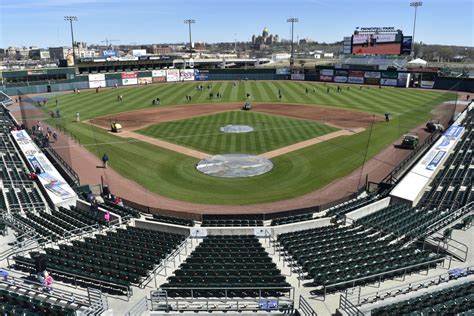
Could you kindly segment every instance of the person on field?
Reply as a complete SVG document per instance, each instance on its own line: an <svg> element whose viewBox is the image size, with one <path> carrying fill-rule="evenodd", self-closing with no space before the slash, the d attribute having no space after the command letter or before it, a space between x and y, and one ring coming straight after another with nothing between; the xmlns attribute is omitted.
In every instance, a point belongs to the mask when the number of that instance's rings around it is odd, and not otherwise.
<svg viewBox="0 0 474 316"><path fill-rule="evenodd" d="M109 158L107 154L105 152L102 157L103 168L105 168L106 169L108 164Z"/></svg>
<svg viewBox="0 0 474 316"><path fill-rule="evenodd" d="M389 113L385 113L384 115L385 117L385 121L388 122L389 122Z"/></svg>

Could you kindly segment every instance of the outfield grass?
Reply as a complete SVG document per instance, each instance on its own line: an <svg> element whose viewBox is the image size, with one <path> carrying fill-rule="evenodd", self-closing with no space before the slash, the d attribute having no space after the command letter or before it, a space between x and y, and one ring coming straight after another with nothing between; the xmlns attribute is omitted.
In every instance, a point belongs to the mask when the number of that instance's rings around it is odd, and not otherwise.
<svg viewBox="0 0 474 316"><path fill-rule="evenodd" d="M259 154L323 135L337 130L338 129L314 121L295 119L266 114L242 111L231 111L222 113L197 117L171 122L162 123L150 126L138 131L139 133L164 140L212 154L238 153ZM236 125L248 125L254 128L254 132L236 134L232 134L220 132L220 127L231 124Z"/></svg>
<svg viewBox="0 0 474 316"><path fill-rule="evenodd" d="M195 91L196 83L150 85L131 88L104 90L97 94L93 91L83 92L79 95L68 94L58 97L62 113L62 119L50 119L51 125L60 124L81 140L81 144L99 157L105 152L109 155L111 168L154 192L176 199L200 203L219 204L248 204L274 201L299 196L313 191L340 177L349 174L363 163L367 149L367 160L393 142L409 129L425 122L429 117L429 111L437 104L455 98L455 94L432 91L387 88L379 89L375 87L359 90L356 85L338 95L334 89L327 95L322 84L293 82L241 82L234 88L231 82L213 83L213 92L224 91L224 97L214 103L244 101L246 91L252 94L253 101L279 102L276 93L281 88L284 102L327 105L380 114L388 111L393 117L390 123L375 124L372 128L356 135L340 137L327 142L321 143L272 159L274 166L271 172L257 177L241 179L225 179L206 176L195 170L196 159L163 149L146 143L123 139L86 123L72 123L78 110L81 114L81 118L86 119L108 114L149 107L153 98L160 97L164 105L186 103L184 95L193 94L193 102L208 103L207 94ZM124 95L124 102L119 104L115 101L118 92ZM54 102L49 102L50 109L55 110ZM307 96L304 91L305 87L311 90ZM319 92L313 93L313 86Z"/></svg>

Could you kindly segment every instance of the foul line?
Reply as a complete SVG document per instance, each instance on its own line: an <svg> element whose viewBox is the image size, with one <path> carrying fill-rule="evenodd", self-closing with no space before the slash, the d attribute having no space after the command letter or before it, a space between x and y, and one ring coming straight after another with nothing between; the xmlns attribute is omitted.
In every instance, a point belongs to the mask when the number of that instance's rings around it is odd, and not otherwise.
<svg viewBox="0 0 474 316"><path fill-rule="evenodd" d="M347 136L356 134L365 130L364 128L357 128L348 130L349 129L340 130L314 138L284 147L267 152L259 155L259 156L267 158L272 158L286 154L300 149L304 148L341 136Z"/></svg>

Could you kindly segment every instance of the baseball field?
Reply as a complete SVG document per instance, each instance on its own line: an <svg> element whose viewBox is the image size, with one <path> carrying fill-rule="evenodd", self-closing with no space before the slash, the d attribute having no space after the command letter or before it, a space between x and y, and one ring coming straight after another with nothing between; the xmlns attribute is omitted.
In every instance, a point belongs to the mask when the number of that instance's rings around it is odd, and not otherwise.
<svg viewBox="0 0 474 316"><path fill-rule="evenodd" d="M352 85L338 85L342 88L337 92L336 85L325 85L320 83L277 81L252 81L230 82L199 82L158 84L110 89L84 91L57 96L61 117L47 120L53 127L59 125L79 138L82 146L99 157L104 153L108 153L110 166L122 175L159 194L175 199L199 203L238 205L270 202L299 196L316 190L341 177L349 174L386 147L391 146L405 133L429 119L437 105L456 98L456 94L446 92ZM270 172L256 177L233 179L216 178L201 173L194 168L200 157L194 151L203 154L244 153L270 156L274 166ZM221 134L218 128L230 124L252 125L254 132L242 134ZM114 134L109 132L110 123L115 120L123 125L124 133ZM247 113L239 108L247 101L252 103L253 109ZM57 111L56 103L50 101L44 111ZM385 123L384 113L389 113L390 121ZM160 105L153 105L152 100L160 98ZM80 123L75 122L77 112L80 116ZM123 101L118 101L118 95L123 95ZM202 84L202 91L196 87ZM185 97L191 95L191 102ZM216 98L218 92L222 97Z"/></svg>

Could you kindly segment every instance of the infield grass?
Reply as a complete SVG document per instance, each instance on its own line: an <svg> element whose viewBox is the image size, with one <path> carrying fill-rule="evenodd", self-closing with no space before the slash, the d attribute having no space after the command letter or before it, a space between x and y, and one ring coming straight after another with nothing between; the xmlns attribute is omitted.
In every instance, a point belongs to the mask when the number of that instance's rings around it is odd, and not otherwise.
<svg viewBox="0 0 474 316"><path fill-rule="evenodd" d="M259 154L323 135L337 130L338 129L314 121L297 119L259 113L243 111L230 111L227 112L164 123L149 126L136 132L164 140L212 154L240 153ZM232 134L220 132L220 128L229 124L234 125L247 125L254 128L253 132Z"/></svg>
<svg viewBox="0 0 474 316"><path fill-rule="evenodd" d="M93 91L63 95L58 98L63 118L48 120L52 126L61 125L80 139L83 146L99 157L106 151L110 158L110 166L124 176L133 180L152 191L175 199L207 204L248 204L268 202L300 196L318 189L337 179L350 173L367 160L391 144L408 130L425 122L430 116L429 112L437 105L445 101L455 99L456 94L433 91L374 87L359 89L356 85L340 93L335 92L335 85L331 86L331 91L328 95L323 84L304 82L239 82L235 88L232 82L213 83L212 92L223 91L223 99L209 101L207 89L203 92L194 91L197 83L151 85L147 86L104 90L97 94ZM390 123L378 123L358 134L340 137L271 159L275 165L271 172L257 177L238 179L215 178L199 173L195 168L196 159L132 139L125 139L109 134L104 130L85 123L72 123L78 110L81 114L81 118L86 119L109 114L150 107L152 98L160 97L163 105L186 103L185 96L191 94L194 102L211 103L244 101L246 91L252 94L252 101L279 102L277 95L278 89L283 93L282 103L301 103L315 105L326 105L379 114L389 112L392 116ZM116 103L117 92L124 94L124 103ZM54 102L49 102L48 109L55 110ZM307 86L310 93L304 93Z"/></svg>

